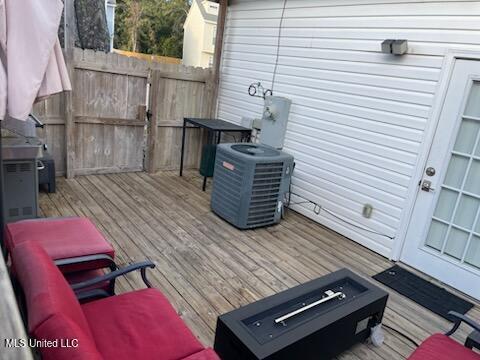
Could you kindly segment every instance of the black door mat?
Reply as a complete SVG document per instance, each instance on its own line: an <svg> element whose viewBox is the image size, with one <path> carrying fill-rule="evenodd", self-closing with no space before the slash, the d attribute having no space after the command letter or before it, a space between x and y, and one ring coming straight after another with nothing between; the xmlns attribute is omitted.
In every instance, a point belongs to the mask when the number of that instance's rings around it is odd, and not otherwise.
<svg viewBox="0 0 480 360"><path fill-rule="evenodd" d="M388 269L373 276L374 279L403 295L422 306L450 321L448 314L449 311L455 311L462 314L466 313L475 305L428 281L397 265Z"/></svg>

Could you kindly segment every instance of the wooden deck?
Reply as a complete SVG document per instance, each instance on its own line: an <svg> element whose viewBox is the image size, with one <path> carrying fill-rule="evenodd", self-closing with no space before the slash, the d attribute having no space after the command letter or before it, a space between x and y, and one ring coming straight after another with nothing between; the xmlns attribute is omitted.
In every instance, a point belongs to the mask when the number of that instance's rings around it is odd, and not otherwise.
<svg viewBox="0 0 480 360"><path fill-rule="evenodd" d="M156 262L157 267L149 273L152 283L166 295L195 334L207 345L212 345L217 316L228 311L343 267L347 267L368 278L393 264L388 260L294 212L289 212L281 224L269 228L246 231L237 230L211 213L209 206L209 194L201 191L201 179L190 172L181 179L174 172L164 172L153 176L144 173L80 176L72 180L58 179L56 194L40 194L40 207L44 216L86 216L92 219L117 249L117 260L123 264L148 258ZM449 328L448 322L396 293L391 291L384 322L407 334L418 342L435 332L442 332ZM412 344L393 331L386 330L386 342L381 348L361 344L341 355L339 359L380 359L390 360L406 358L413 350ZM144 287L136 273L117 283L121 292ZM468 315L480 320L480 308L478 304ZM463 340L466 332L463 327L456 337Z"/></svg>

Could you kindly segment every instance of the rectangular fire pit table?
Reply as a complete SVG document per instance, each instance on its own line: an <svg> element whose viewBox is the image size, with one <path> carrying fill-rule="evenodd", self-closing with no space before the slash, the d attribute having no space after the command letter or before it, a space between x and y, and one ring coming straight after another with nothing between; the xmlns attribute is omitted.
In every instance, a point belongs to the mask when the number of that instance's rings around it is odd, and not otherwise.
<svg viewBox="0 0 480 360"><path fill-rule="evenodd" d="M364 341L369 337L371 327L381 322L388 297L388 293L355 274L346 268L261 300L218 317L214 348L223 360L236 360L265 359L272 360L289 359L314 360L329 359L346 350L356 343Z"/></svg>

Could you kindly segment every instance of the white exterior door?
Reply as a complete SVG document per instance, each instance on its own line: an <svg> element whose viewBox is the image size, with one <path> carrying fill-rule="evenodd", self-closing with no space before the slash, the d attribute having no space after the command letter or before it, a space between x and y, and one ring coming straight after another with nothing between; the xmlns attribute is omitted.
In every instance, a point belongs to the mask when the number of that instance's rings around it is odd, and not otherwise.
<svg viewBox="0 0 480 360"><path fill-rule="evenodd" d="M480 113L480 61L466 60L457 60L455 66L437 129L422 178L401 259L405 263L480 300Z"/></svg>

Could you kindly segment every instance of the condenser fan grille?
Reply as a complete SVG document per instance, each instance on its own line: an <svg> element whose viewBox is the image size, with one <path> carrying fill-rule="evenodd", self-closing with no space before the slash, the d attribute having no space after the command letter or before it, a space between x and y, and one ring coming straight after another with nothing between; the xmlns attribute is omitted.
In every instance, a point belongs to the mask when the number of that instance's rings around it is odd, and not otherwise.
<svg viewBox="0 0 480 360"><path fill-rule="evenodd" d="M260 226L264 224L268 224L274 221L276 209L277 209L278 197L282 180L283 166L283 162L274 162L270 163L262 163L256 164L254 177L253 181L251 201L247 221L247 225L251 226L255 225Z"/></svg>
<svg viewBox="0 0 480 360"><path fill-rule="evenodd" d="M244 171L244 164L239 160L227 155L227 154L222 153L217 155L216 160L217 166L224 167L228 165L229 169L225 171L217 171L215 175L215 185L218 191L212 192L212 201L222 205L223 210L227 216L232 217L236 216L241 198L241 192L243 179L242 178Z"/></svg>
<svg viewBox="0 0 480 360"><path fill-rule="evenodd" d="M255 157L261 156L264 157L268 157L277 156L280 154L278 150L271 148L267 148L253 144L235 144L237 145L232 145L232 149L241 153Z"/></svg>

